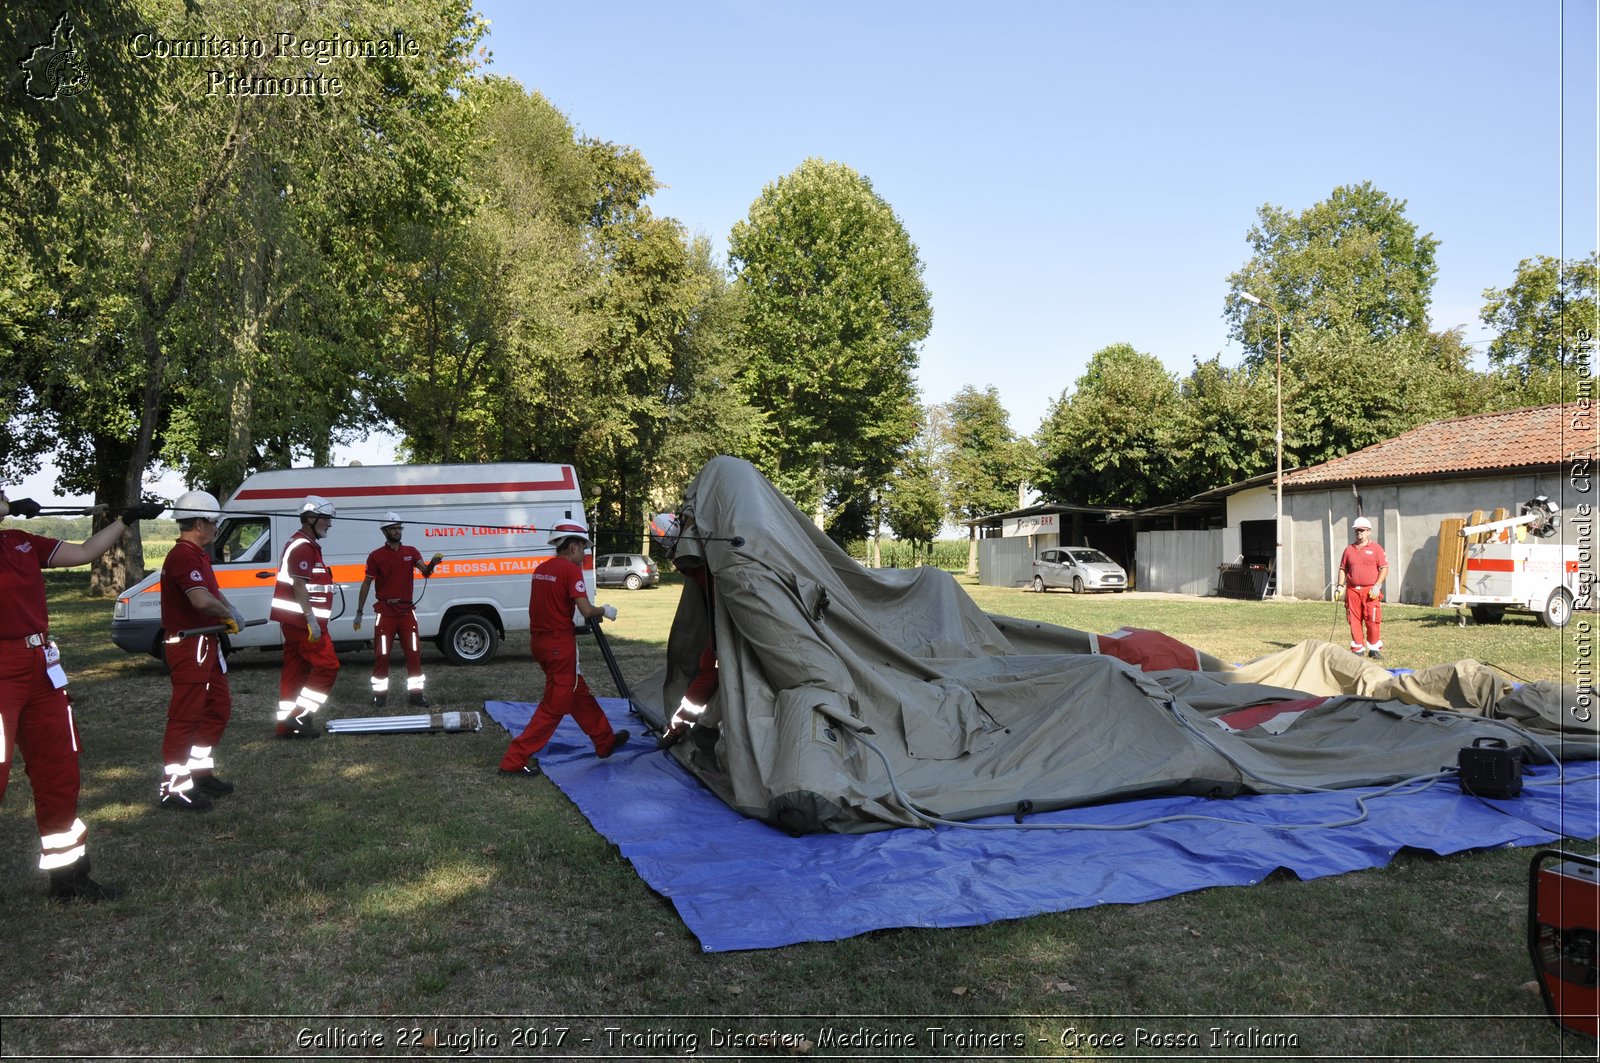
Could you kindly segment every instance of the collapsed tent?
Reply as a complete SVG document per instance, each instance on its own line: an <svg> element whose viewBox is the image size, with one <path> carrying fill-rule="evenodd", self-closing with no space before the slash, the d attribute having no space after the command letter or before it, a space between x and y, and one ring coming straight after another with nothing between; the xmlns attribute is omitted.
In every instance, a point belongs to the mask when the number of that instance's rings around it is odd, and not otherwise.
<svg viewBox="0 0 1600 1063"><path fill-rule="evenodd" d="M1380 785L1438 772L1479 739L1501 739L1535 761L1600 757L1600 734L1590 713L1553 682L1514 686L1487 667L1468 660L1400 677L1330 644L1312 641L1235 668L1153 633L1096 634L983 613L948 574L937 570L867 570L851 559L745 461L722 456L706 464L686 495L684 546L702 555L714 582L710 608L699 593L684 593L669 638L666 666L636 689L639 712L659 731L688 685L714 632L720 683L713 705L671 753L731 808L797 833L861 831L1056 809L1152 794L1219 796Z"/></svg>

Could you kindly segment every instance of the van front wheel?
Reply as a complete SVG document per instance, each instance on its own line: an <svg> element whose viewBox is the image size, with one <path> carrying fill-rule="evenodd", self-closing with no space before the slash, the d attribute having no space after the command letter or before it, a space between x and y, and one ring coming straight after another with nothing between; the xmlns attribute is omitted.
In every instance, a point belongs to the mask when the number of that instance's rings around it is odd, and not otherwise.
<svg viewBox="0 0 1600 1063"><path fill-rule="evenodd" d="M473 665L486 663L494 657L498 646L499 634L493 620L480 614L471 613L459 615L449 622L438 638L439 649L450 663L457 665Z"/></svg>

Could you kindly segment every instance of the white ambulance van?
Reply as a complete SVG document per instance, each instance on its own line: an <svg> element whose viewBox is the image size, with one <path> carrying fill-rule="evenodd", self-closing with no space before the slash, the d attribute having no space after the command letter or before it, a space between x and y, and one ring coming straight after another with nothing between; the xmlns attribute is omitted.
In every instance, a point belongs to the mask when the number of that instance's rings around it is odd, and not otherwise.
<svg viewBox="0 0 1600 1063"><path fill-rule="evenodd" d="M425 561L437 552L445 557L427 581L413 573L413 596L421 638L436 640L439 649L452 664L477 664L490 661L506 634L529 629L527 610L532 571L554 553L546 543L552 525L563 519L585 520L577 477L571 465L523 463L363 466L262 471L249 476L223 506L223 517L212 549L216 579L225 597L249 620L267 620L276 582L276 568L288 539L300 529L299 506L308 495L321 496L334 504L338 513L321 547L336 584L329 630L339 650L370 645L376 621L371 592L361 632L352 627L368 554L385 543L380 528L386 512L397 512L405 522L404 542L417 548ZM165 637L160 618L159 571L123 592L114 608L112 640L125 651L159 655ZM229 637L230 648L278 649L282 643L280 625L269 621ZM593 556L584 558L587 585L593 587Z"/></svg>

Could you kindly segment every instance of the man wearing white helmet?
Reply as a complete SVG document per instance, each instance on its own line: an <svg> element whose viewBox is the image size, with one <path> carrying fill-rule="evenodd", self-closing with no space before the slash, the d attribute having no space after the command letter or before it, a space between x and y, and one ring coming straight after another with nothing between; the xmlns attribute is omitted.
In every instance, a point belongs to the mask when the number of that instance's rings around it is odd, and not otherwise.
<svg viewBox="0 0 1600 1063"><path fill-rule="evenodd" d="M1340 562L1337 592L1344 597L1351 636L1351 651L1360 656L1364 651L1370 659L1381 659L1381 590L1388 571L1387 559L1383 548L1373 540L1371 520L1361 515L1352 523L1357 541L1345 549Z"/></svg>
<svg viewBox="0 0 1600 1063"><path fill-rule="evenodd" d="M532 718L519 736L510 743L498 769L502 777L532 777L541 774L538 762L532 758L545 746L563 717L570 714L593 742L598 757L607 758L631 736L627 730L614 731L580 673L572 617L574 607L586 620L617 618L615 606L596 607L588 600L581 563L590 541L586 527L569 519L554 526L549 541L557 553L540 564L532 576L529 607L531 652L545 673L545 691Z"/></svg>
<svg viewBox="0 0 1600 1063"><path fill-rule="evenodd" d="M222 512L216 498L206 491L189 491L174 502L173 515L179 530L178 541L163 563L160 579L161 621L165 635L164 656L173 683L162 747L164 774L158 801L164 809L206 812L213 807L212 799L233 793L234 785L215 775L213 754L231 716L231 694L219 637L216 633L177 635L193 629L221 627L231 634L239 632L243 618L221 593L214 573L210 550Z"/></svg>
<svg viewBox="0 0 1600 1063"><path fill-rule="evenodd" d="M369 590L377 584L375 611L378 617L374 645L375 656L371 684L374 706L386 706L389 683L390 650L396 640L402 646L407 663L407 689L409 705L430 707L424 692L425 680L420 658L419 632L416 620L411 574L418 571L425 579L430 577L443 556L437 552L425 564L417 548L402 543L404 524L399 513L385 512L380 529L386 542L370 553L366 561L365 575L359 594L353 629L360 631Z"/></svg>
<svg viewBox="0 0 1600 1063"><path fill-rule="evenodd" d="M333 593L333 580L318 543L327 535L336 512L332 503L316 495L306 497L299 510L301 529L289 539L279 564L271 615L281 626L283 638L283 666L280 675L276 736L283 738L316 738L321 734L314 714L328 701L340 665L328 631Z"/></svg>

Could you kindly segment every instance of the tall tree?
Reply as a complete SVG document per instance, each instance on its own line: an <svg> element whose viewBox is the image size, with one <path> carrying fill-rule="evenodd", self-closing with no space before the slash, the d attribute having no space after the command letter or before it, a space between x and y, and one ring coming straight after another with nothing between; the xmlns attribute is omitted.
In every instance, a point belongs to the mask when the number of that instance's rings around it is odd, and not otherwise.
<svg viewBox="0 0 1600 1063"><path fill-rule="evenodd" d="M919 554L927 557L943 524L946 513L945 491L941 471L948 461L947 452L952 434L948 407L931 406L926 408L916 437L903 453L893 478L883 493L885 518L895 537L912 545L914 559ZM878 557L875 549L872 565L877 566Z"/></svg>
<svg viewBox="0 0 1600 1063"><path fill-rule="evenodd" d="M348 349L353 340L341 300L315 315L314 358L260 358L262 342L282 325L276 316L302 284L336 275L347 291L370 273L374 224L438 193L427 180L452 160L433 125L454 106L454 85L471 65L471 47L482 28L462 0L409 0L399 5L349 0L308 11L265 0L223 0L203 6L151 0L141 7L153 34L166 39L224 38L263 42L259 53L221 62L221 88L201 63L176 66L153 85L136 151L125 145L38 177L61 188L52 233L38 244L37 261L61 264L49 342L58 357L56 412L63 443L58 459L69 481L115 507L135 497L164 443L187 383L221 369L230 392L260 363L290 377L278 399L319 388L328 420L281 435L282 461L297 444L323 450L352 391L349 373L305 382L294 370L303 364L325 373L329 349ZM418 47L384 58L337 56L308 61L278 49L276 33L293 24L303 38L397 42L399 30ZM92 569L91 588L115 591L143 573L137 532ZM221 416L188 416L189 445L225 454L229 443L205 432L232 425L230 414L242 409L246 425L256 420L246 404L229 401ZM186 469L217 464L186 451L167 457ZM272 94L253 90L264 82L281 88ZM316 406L307 400L294 405L301 414Z"/></svg>
<svg viewBox="0 0 1600 1063"><path fill-rule="evenodd" d="M845 165L812 158L765 189L730 235L730 254L740 295L740 337L749 357L740 375L752 400L766 416L767 435L760 458L765 472L803 508L814 510L823 525L827 509L842 510L859 494L871 494L889 478L896 453L915 436L919 410L913 380L918 346L931 328L931 309L917 251L896 214L866 178Z"/></svg>
<svg viewBox="0 0 1600 1063"><path fill-rule="evenodd" d="M1375 339L1427 330L1427 312L1437 272L1434 255L1439 242L1430 234L1421 235L1405 214L1405 203L1367 183L1336 187L1329 198L1297 213L1267 204L1258 209L1258 221L1247 234L1253 257L1229 278L1230 291L1224 311L1232 337L1242 344L1252 361L1272 361L1275 347L1274 315L1257 312L1237 294L1246 291L1273 304L1282 316L1285 350L1296 351L1295 336L1336 327Z"/></svg>
<svg viewBox="0 0 1600 1063"><path fill-rule="evenodd" d="M1038 433L1041 493L1055 502L1139 507L1169 501L1183 489L1176 477L1185 457L1178 452L1179 396L1177 382L1158 359L1127 344L1115 344L1097 351L1072 389L1053 403Z"/></svg>
<svg viewBox="0 0 1600 1063"><path fill-rule="evenodd" d="M1524 391L1529 404L1575 398L1579 379L1577 359L1585 354L1590 359L1586 372L1593 374L1592 352L1596 329L1597 303L1600 293L1600 254L1591 253L1588 257L1563 261L1546 255L1520 261L1513 281L1505 289L1486 288L1480 319L1498 333L1487 351L1491 366Z"/></svg>

